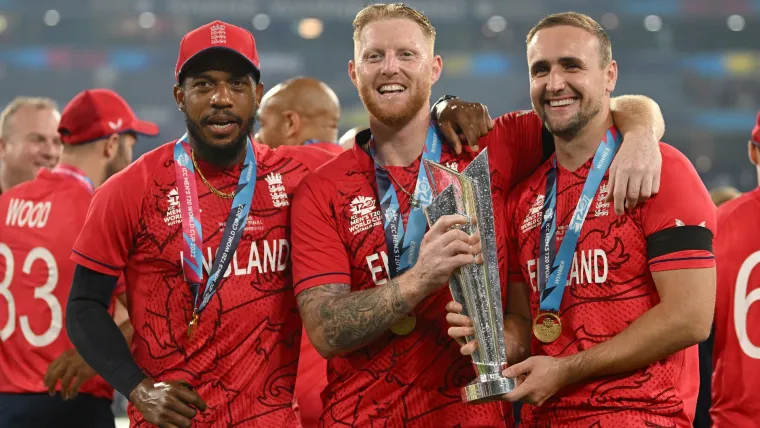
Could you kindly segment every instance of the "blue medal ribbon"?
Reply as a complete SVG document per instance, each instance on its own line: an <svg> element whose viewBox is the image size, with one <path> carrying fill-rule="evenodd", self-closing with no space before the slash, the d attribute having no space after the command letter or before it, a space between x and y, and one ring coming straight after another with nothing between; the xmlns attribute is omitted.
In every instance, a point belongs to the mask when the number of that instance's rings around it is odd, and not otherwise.
<svg viewBox="0 0 760 428"><path fill-rule="evenodd" d="M540 235L538 269L537 275L539 286L541 311L558 313L564 293L571 268L571 263L584 221L603 178L611 163L620 145L622 137L617 128L613 127L607 131L604 139L597 149L580 197L558 252L556 248L556 235L557 167L556 154L552 161L552 166L547 172L545 197L543 207L543 217Z"/></svg>
<svg viewBox="0 0 760 428"><path fill-rule="evenodd" d="M257 168L255 156L250 138L247 141L245 159L221 241L216 253L202 296L198 293L203 276L202 233L199 204L195 179L195 172L191 157L187 133L175 143L174 150L175 169L180 196L179 200L183 227L183 270L194 298L194 314L198 314L203 310L215 293L243 233L251 206L255 189Z"/></svg>
<svg viewBox="0 0 760 428"><path fill-rule="evenodd" d="M410 200L411 209L406 228L404 227L396 190L387 170L378 164L375 159L374 140L370 139L369 152L375 164L375 173L381 211L383 215L386 245L391 254L389 262L390 277L395 278L413 266L417 260L421 243L427 227L427 222L423 211L432 201L432 189L425 171L424 162L421 161L413 198L419 202L416 207ZM427 134L422 158L436 162L440 162L442 147L442 140L435 125L431 122Z"/></svg>

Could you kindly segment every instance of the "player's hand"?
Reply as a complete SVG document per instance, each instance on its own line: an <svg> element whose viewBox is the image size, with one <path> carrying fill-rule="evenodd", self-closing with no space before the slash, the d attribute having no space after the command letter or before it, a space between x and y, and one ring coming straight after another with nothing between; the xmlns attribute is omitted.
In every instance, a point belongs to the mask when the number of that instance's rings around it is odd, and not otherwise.
<svg viewBox="0 0 760 428"><path fill-rule="evenodd" d="M48 390L50 396L54 396L59 378L61 382L61 395L64 400L75 398L81 386L88 380L97 374L83 359L76 349L71 349L64 352L55 360L50 364L44 377L43 381Z"/></svg>
<svg viewBox="0 0 760 428"><path fill-rule="evenodd" d="M458 302L452 301L446 305L447 314L446 319L451 327L447 331L449 336L455 340L460 346L460 351L462 355L471 355L477 349L478 343L476 339L469 342L465 341L467 336L474 336L475 332L472 320L468 317L461 314L463 307Z"/></svg>
<svg viewBox="0 0 760 428"><path fill-rule="evenodd" d="M481 245L479 234L469 235L457 227L467 223L467 218L460 215L448 215L440 218L423 237L417 262L410 271L415 277L421 294L426 296L439 289L445 285L454 271L461 266L476 262L482 262L481 258L477 257L481 251Z"/></svg>
<svg viewBox="0 0 760 428"><path fill-rule="evenodd" d="M650 141L637 141L633 142L624 140L609 169L609 192L606 198L607 202L614 201L614 209L617 215L622 215L625 209L633 209L637 205L644 202L659 192L662 163L662 158L659 148L659 142L652 137L641 137Z"/></svg>
<svg viewBox="0 0 760 428"><path fill-rule="evenodd" d="M533 405L540 406L568 383L568 370L564 367L561 359L547 356L533 356L522 362L511 366L503 371L504 376L521 380L514 390L502 396L503 399L511 402L520 401ZM525 376L524 380L519 378Z"/></svg>
<svg viewBox="0 0 760 428"><path fill-rule="evenodd" d="M196 416L198 411L203 411L208 407L200 395L189 387L188 383L184 381L178 381L156 382L149 378L143 380L129 395L129 400L140 412L147 422L162 428L188 428L192 426L192 419Z"/></svg>
<svg viewBox="0 0 760 428"><path fill-rule="evenodd" d="M439 128L448 142L459 155L465 142L475 151L479 150L478 143L479 138L486 135L493 127L494 123L489 114L486 106L478 103L470 103L456 99L444 100L436 106L438 113L438 122Z"/></svg>

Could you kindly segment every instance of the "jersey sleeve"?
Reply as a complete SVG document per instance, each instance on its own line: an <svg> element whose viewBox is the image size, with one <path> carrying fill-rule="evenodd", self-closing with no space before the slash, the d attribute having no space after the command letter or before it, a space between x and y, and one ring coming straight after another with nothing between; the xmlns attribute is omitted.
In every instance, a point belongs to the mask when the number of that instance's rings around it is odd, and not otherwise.
<svg viewBox="0 0 760 428"><path fill-rule="evenodd" d="M77 263L92 270L111 276L121 277L129 255L131 251L139 220L142 200L142 190L146 186L140 170L141 163L136 163L110 178L96 190L88 210L84 226L74 245L71 259Z"/></svg>
<svg viewBox="0 0 760 428"><path fill-rule="evenodd" d="M346 249L341 240L335 218L335 209L329 192L337 193L331 184L313 175L306 178L296 190L291 215L291 238L293 245L293 255L292 255L294 291L296 295L306 289L332 283L351 284L350 263Z"/></svg>
<svg viewBox="0 0 760 428"><path fill-rule="evenodd" d="M714 267L713 239L716 228L716 209L706 189L690 161L681 153L672 147L661 143L660 147L663 160L660 192L649 200L642 208L642 226L646 237L649 264L651 272L682 269Z"/></svg>
<svg viewBox="0 0 760 428"><path fill-rule="evenodd" d="M539 166L554 151L553 136L544 128L540 119L533 111L516 111L504 115L494 120L494 128L485 136L479 140L479 144L488 148L489 162L492 172L492 186L496 189L500 188L508 194L515 185L526 177Z"/></svg>
<svg viewBox="0 0 760 428"><path fill-rule="evenodd" d="M124 279L123 274L119 279L113 294L114 296L118 296L126 292L126 283Z"/></svg>

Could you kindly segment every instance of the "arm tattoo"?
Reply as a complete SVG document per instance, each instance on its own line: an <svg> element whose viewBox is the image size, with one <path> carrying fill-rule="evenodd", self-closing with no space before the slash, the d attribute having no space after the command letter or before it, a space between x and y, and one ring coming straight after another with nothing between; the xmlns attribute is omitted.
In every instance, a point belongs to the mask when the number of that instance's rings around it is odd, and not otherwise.
<svg viewBox="0 0 760 428"><path fill-rule="evenodd" d="M343 353L355 350L371 342L390 328L392 324L407 314L410 309L409 305L402 297L397 279L393 279L384 285L361 291L351 291L348 284L327 284L306 290L298 294L297 301L305 324L316 327L311 329L310 336L315 345L328 349L332 353Z"/></svg>

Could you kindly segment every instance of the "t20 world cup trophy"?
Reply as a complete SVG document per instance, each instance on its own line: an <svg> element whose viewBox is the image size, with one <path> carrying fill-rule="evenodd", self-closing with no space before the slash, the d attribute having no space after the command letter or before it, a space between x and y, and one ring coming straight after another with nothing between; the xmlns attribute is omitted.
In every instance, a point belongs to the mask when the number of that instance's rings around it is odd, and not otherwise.
<svg viewBox="0 0 760 428"><path fill-rule="evenodd" d="M495 229L487 149L484 149L461 174L440 164L428 160L424 160L434 197L432 202L425 210L428 223L431 227L443 215L461 214L470 219L461 229L470 235L479 230L482 244L483 264L474 263L459 268L450 279L449 286L453 299L463 306L463 314L471 318L474 325L475 337L467 337L468 342L477 338L479 348L471 355L477 377L462 390L462 399L464 403L479 404L494 400L514 389L514 380L503 376L502 372L507 365L503 330L504 326L500 287Z"/></svg>

